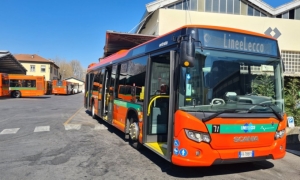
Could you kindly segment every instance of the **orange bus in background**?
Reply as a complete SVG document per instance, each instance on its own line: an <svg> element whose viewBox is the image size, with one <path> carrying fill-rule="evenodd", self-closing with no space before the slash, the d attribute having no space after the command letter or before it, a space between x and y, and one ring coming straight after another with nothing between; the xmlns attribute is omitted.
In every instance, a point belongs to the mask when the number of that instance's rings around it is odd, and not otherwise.
<svg viewBox="0 0 300 180"><path fill-rule="evenodd" d="M50 81L45 81L45 88L44 86L45 91L45 95L49 95L52 94L52 82Z"/></svg>
<svg viewBox="0 0 300 180"><path fill-rule="evenodd" d="M45 94L44 85L45 83L44 76L21 75L18 74L9 74L8 76L10 84L9 85L10 95L15 98L25 97L32 96L42 96Z"/></svg>
<svg viewBox="0 0 300 180"><path fill-rule="evenodd" d="M0 73L0 97L10 96L9 95L9 81L8 74L4 73Z"/></svg>
<svg viewBox="0 0 300 180"><path fill-rule="evenodd" d="M73 94L72 83L73 82L69 82L65 80L53 80L52 83L52 94L56 94L55 95L59 94L66 95Z"/></svg>

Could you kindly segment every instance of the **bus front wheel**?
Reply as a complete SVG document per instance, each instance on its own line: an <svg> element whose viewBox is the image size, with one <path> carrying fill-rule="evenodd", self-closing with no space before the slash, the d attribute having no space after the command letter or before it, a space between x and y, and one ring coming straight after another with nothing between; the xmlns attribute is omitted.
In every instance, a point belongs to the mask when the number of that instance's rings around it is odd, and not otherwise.
<svg viewBox="0 0 300 180"><path fill-rule="evenodd" d="M18 91L14 91L12 95L13 95L14 98L20 98L21 96L21 92L17 90Z"/></svg>
<svg viewBox="0 0 300 180"><path fill-rule="evenodd" d="M138 139L139 135L139 128L137 119L131 117L129 123L130 121L129 132L129 144L136 149L141 149L142 145L139 141Z"/></svg>

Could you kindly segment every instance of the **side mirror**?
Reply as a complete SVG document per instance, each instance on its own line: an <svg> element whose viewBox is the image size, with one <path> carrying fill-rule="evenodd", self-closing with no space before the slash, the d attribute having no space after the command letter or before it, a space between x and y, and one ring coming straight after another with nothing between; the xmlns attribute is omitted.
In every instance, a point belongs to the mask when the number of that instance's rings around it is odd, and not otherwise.
<svg viewBox="0 0 300 180"><path fill-rule="evenodd" d="M189 34L187 42L186 40L182 40L180 46L180 65L184 67L193 67L194 65L195 49L195 45L191 36Z"/></svg>

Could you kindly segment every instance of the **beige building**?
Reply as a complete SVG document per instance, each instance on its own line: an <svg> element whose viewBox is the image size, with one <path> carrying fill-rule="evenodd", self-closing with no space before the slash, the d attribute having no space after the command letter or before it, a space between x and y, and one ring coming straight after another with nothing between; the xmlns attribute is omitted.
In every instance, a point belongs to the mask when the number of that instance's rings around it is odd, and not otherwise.
<svg viewBox="0 0 300 180"><path fill-rule="evenodd" d="M282 58L285 65L285 76L300 76L300 0L295 0L275 8L260 0L156 0L146 5L146 11L143 17L140 25L135 33L151 35L162 35L181 26L189 24L194 24L219 26L242 29L268 35L278 40Z"/></svg>
<svg viewBox="0 0 300 180"><path fill-rule="evenodd" d="M48 60L36 54L15 54L14 57L27 69L27 73L25 74L29 75L44 76L46 81L48 81L59 78L59 74L58 71L59 67L53 62L54 61Z"/></svg>

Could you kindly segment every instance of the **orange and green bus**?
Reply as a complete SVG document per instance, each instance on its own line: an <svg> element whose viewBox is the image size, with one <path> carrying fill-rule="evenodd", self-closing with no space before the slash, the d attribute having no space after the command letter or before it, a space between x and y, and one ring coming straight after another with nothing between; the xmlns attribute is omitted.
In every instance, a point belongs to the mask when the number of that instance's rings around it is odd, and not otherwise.
<svg viewBox="0 0 300 180"><path fill-rule="evenodd" d="M23 75L17 74L9 74L8 76L10 84L9 91L10 89L10 95L15 98L25 97L36 96L42 96L45 94L44 85L45 83L44 76Z"/></svg>
<svg viewBox="0 0 300 180"><path fill-rule="evenodd" d="M66 95L73 94L72 84L73 83L65 80L53 80L52 83L52 94L57 95Z"/></svg>
<svg viewBox="0 0 300 180"><path fill-rule="evenodd" d="M0 73L0 97L5 97L9 96L10 92L9 94L9 81L8 74L4 73Z"/></svg>
<svg viewBox="0 0 300 180"><path fill-rule="evenodd" d="M187 25L128 50L124 50L103 59L98 63L88 67L86 78L84 105L91 113L93 117L99 117L123 132L125 137L134 148L144 147L148 148L173 164L181 166L208 166L220 164L259 161L267 159L279 159L285 157L286 145L286 132L287 118L284 112L283 90L283 63L281 59L277 40L265 35L243 30L223 27L198 25ZM119 90L123 86L131 87L126 93L126 99ZM94 86L95 82L101 84L102 86ZM136 87L141 87L139 91Z"/></svg>

